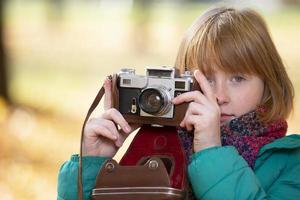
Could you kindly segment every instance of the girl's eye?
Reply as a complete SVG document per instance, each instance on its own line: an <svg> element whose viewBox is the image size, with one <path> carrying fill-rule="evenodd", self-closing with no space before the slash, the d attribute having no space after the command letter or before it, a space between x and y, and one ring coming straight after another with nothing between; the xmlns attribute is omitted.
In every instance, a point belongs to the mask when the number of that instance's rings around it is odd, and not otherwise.
<svg viewBox="0 0 300 200"><path fill-rule="evenodd" d="M238 83L243 81L246 79L242 76L240 75L236 75L232 77L232 81Z"/></svg>
<svg viewBox="0 0 300 200"><path fill-rule="evenodd" d="M212 84L210 85L214 84L214 80L210 77L207 77L207 82L208 80L209 84Z"/></svg>

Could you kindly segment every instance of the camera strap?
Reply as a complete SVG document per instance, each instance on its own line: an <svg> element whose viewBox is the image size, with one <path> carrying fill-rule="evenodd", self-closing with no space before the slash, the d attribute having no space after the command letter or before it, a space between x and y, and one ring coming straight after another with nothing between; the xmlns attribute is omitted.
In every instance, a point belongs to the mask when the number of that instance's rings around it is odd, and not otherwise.
<svg viewBox="0 0 300 200"><path fill-rule="evenodd" d="M88 111L82 127L81 133L80 148L79 164L78 173L77 185L78 193L78 200L82 200L84 199L83 194L82 175L82 152L83 146L82 148L83 142L83 136L86 123L90 116L94 110L98 105L102 98L105 92L104 87L102 86L94 100Z"/></svg>

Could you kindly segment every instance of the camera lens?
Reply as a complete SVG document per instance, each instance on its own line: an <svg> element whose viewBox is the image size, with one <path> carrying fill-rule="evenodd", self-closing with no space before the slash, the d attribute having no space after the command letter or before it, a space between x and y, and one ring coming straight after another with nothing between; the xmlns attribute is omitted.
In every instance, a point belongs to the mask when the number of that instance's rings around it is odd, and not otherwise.
<svg viewBox="0 0 300 200"><path fill-rule="evenodd" d="M152 114L157 114L163 109L164 103L164 98L159 90L158 90L154 88L149 88L147 89L143 90L139 97L139 105L142 110L147 113Z"/></svg>

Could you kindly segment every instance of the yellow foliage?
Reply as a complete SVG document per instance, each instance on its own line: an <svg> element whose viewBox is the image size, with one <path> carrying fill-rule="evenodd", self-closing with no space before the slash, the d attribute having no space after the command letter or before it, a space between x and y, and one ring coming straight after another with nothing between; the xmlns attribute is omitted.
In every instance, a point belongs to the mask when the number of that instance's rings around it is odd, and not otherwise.
<svg viewBox="0 0 300 200"><path fill-rule="evenodd" d="M8 107L6 102L3 97L0 96L0 123L4 122L7 117L8 113Z"/></svg>

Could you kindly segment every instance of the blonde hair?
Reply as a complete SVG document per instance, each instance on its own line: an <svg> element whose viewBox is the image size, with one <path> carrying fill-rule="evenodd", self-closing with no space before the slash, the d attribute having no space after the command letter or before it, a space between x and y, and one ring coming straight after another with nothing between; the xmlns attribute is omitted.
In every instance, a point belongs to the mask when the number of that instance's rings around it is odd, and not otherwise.
<svg viewBox="0 0 300 200"><path fill-rule="evenodd" d="M185 35L180 46L176 61L175 66L181 72L188 70L200 69L204 74L209 75L214 71L214 66L227 73L243 73L256 75L262 79L265 85L263 98L260 106L264 107L267 111L260 116L261 121L266 122L270 122L279 118L287 118L293 108L294 90L291 82L286 72L282 61L279 55L268 31L266 24L261 16L253 10L249 9L239 9L223 7L217 7L209 10L199 17L188 30Z"/></svg>

